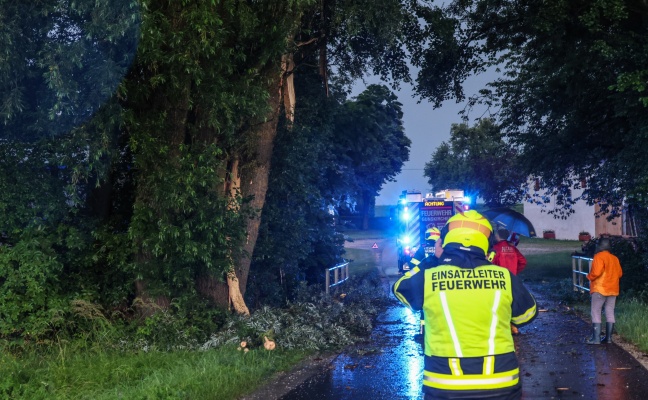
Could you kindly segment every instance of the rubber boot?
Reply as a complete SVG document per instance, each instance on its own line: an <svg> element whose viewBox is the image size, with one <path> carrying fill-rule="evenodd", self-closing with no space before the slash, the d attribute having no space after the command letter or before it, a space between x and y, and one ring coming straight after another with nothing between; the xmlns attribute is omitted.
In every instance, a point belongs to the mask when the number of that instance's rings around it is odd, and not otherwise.
<svg viewBox="0 0 648 400"><path fill-rule="evenodd" d="M588 339L585 343L587 344L594 345L600 345L600 343L601 323L593 323L592 326L593 330L592 335L589 340Z"/></svg>
<svg viewBox="0 0 648 400"><path fill-rule="evenodd" d="M605 337L601 337L601 343L613 343L612 339L612 335L614 326L614 323L611 323L607 322L606 325L606 332Z"/></svg>

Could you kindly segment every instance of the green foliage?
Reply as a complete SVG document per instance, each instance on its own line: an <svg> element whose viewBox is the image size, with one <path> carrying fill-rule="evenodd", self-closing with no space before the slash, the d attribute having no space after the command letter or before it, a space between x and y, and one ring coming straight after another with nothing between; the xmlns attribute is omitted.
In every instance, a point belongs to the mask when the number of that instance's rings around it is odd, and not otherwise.
<svg viewBox="0 0 648 400"><path fill-rule="evenodd" d="M30 142L66 133L86 122L113 94L133 59L139 36L139 6L136 0L94 1L85 0L72 2L56 0L47 0L32 4L1 0L0 7L3 11L0 20L3 61L0 65L0 138ZM73 164L63 164L73 169Z"/></svg>
<svg viewBox="0 0 648 400"><path fill-rule="evenodd" d="M393 178L408 157L410 140L403 134L402 113L394 95L383 86L372 86L355 99L347 101L345 93L336 87L332 87L332 96L325 97L316 84L320 79L316 74L305 71L295 77L299 99L295 112L297 121L289 126L281 124L276 140L268 191L260 231L251 268L249 288L246 294L249 304L259 308L263 304L281 305L287 300L294 300L294 293L300 281L323 284L323 271L341 261L343 240L333 223L328 207L348 198L362 200L367 193L372 199L384 182Z"/></svg>
<svg viewBox="0 0 648 400"><path fill-rule="evenodd" d="M64 344L50 354L41 354L19 358L10 357L4 352L0 353L0 398L40 400L73 398L78 399L114 399L118 398L141 399L164 399L181 398L204 399L213 398L215 392L222 399L236 399L249 392L276 372L285 370L305 356L301 351L276 351L254 350L244 354L232 346L228 346L204 352L177 351L173 352L119 352L107 349L97 349L91 352L81 352ZM254 376L259 379L251 383L249 377Z"/></svg>
<svg viewBox="0 0 648 400"><path fill-rule="evenodd" d="M449 188L460 188L473 197L479 197L483 199L485 204L490 207L503 206L509 206L519 203L525 193L523 187L527 179L527 174L520 168L519 163L518 153L505 138L499 126L489 119L482 119L472 129L466 124L453 124L451 130L451 137L449 142L443 142L432 155L432 159L425 166L424 174L434 190L441 190Z"/></svg>
<svg viewBox="0 0 648 400"><path fill-rule="evenodd" d="M58 276L63 272L63 265L56 259L56 255L52 248L52 238L44 235L35 235L29 239L25 238L11 248L0 247L0 276L2 277L0 289L0 301L3 305L0 309L0 334L4 336L9 335L23 335L27 337L40 337L49 331L49 313L52 308L57 308L62 300L58 292Z"/></svg>
<svg viewBox="0 0 648 400"><path fill-rule="evenodd" d="M335 293L329 295L323 292L321 286L307 286L303 284L297 294L295 302L288 303L287 307L279 308L264 307L253 313L250 317L232 316L224 329L215 333L203 346L203 350L230 344L237 344L244 340L254 347L261 346L265 337L274 340L279 348L314 350L338 349L367 336L371 331L373 320L380 310L389 300L380 287L381 283L378 277L368 274L364 276L353 278Z"/></svg>
<svg viewBox="0 0 648 400"><path fill-rule="evenodd" d="M643 352L648 351L648 340L646 337L646 329L648 329L648 316L646 313L646 306L648 298L644 294L643 298L623 297L617 303L615 311L616 327L618 333L622 335L624 339L629 341L634 344Z"/></svg>
<svg viewBox="0 0 648 400"><path fill-rule="evenodd" d="M327 99L317 90L312 90L312 80L320 80L316 75L296 75L298 95L302 94L296 108L297 120L292 126L287 126L283 120L276 137L268 189L259 234L252 262L246 299L250 306L259 307L263 304L280 306L293 297L300 280L306 279L308 273L310 281L317 280L323 269L334 265L342 252L342 238L335 231L332 218L326 207L332 197L344 189L340 181L329 179L328 173L334 162L334 154L332 150L331 123L337 104L335 99Z"/></svg>
<svg viewBox="0 0 648 400"><path fill-rule="evenodd" d="M396 0L355 0L351 1L327 1L314 4L302 21L300 37L305 43L311 38L317 40L307 48L308 58L323 62L331 66L334 73L342 82L349 83L368 74L380 76L384 81L392 81L396 87L401 82L407 82L411 80L407 63L407 51L419 46L419 36L415 36L420 30L414 9L416 2ZM326 55L326 60L318 60L322 55ZM321 49L325 54L318 54Z"/></svg>
<svg viewBox="0 0 648 400"><path fill-rule="evenodd" d="M402 166L409 158L409 149L412 141L404 134L402 105L397 100L397 96L386 87L381 85L369 85L357 98L345 102L336 119L334 142L337 146L333 149L341 155L339 162L350 170L351 188L360 193L359 200L365 192L372 197L376 196L383 184L389 181L393 181L395 176L401 171Z"/></svg>
<svg viewBox="0 0 648 400"><path fill-rule="evenodd" d="M442 85L430 83L420 90L434 99L442 99L449 95L462 96L461 85L467 76L496 65L502 70L501 76L481 92L481 100L499 111L497 118L509 140L519 148L525 169L540 177L547 196L558 196L562 214L570 214L577 196L570 190L586 182L582 198L591 203L599 202L605 211L619 212L624 201L645 208L646 178L648 174L642 144L645 139L646 114L645 103L646 27L647 9L630 1L606 0L599 1L497 2L486 0L454 1L442 7L437 18L427 20L431 30L438 19L447 20L450 33L436 32L423 54L433 58L437 55L448 61L440 74L451 77L452 84ZM439 62L422 65L420 75L437 75ZM448 51L446 36L454 36L458 51ZM533 201L543 202L546 197L540 196Z"/></svg>
<svg viewBox="0 0 648 400"><path fill-rule="evenodd" d="M203 301L186 296L182 299L176 300L168 307L161 307L152 303L140 304L139 300L135 302L134 308L147 310L151 315L144 317L139 317L124 327L121 331L122 336L120 342L109 344L113 347L123 351L172 351L197 349L208 337L210 332L216 331L222 328L226 321L227 311L212 307Z"/></svg>
<svg viewBox="0 0 648 400"><path fill-rule="evenodd" d="M138 266L138 276L148 282L164 282L172 293L182 293L192 286L200 273L222 274L230 268L238 246L243 237L242 225L246 214L236 212L239 206L213 189L217 182L213 177L220 165L219 150L213 147L194 153L188 146L180 145L173 169L170 165L164 165L153 174L142 178L140 187L150 187L147 202L136 202L128 235L139 245L144 256Z"/></svg>

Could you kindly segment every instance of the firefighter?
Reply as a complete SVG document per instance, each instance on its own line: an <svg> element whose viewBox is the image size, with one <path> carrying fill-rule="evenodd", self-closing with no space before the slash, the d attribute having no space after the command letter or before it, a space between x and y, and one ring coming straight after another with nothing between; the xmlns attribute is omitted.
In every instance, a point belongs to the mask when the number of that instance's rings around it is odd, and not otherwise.
<svg viewBox="0 0 648 400"><path fill-rule="evenodd" d="M441 244L439 240L441 233L437 227L430 227L425 231L426 244L425 248L421 245L410 262L415 266L422 270L438 265L438 259L440 252L437 248L437 243ZM420 316L420 328L419 335L417 335L416 339L421 341L422 345L424 343L423 339L425 324L424 312L421 309ZM427 249L433 249L433 254L429 255Z"/></svg>
<svg viewBox="0 0 648 400"><path fill-rule="evenodd" d="M436 227L431 227L426 230L425 235L425 246L420 245L411 259L410 262L414 267L418 266L422 261L428 257L428 251L425 249L430 249L434 248L436 242L440 236L440 230Z"/></svg>
<svg viewBox="0 0 648 400"><path fill-rule="evenodd" d="M522 392L519 374L519 367L510 328L511 321L519 326L529 324L535 317L537 312L535 300L518 278L505 268L493 265L486 259L492 230L489 221L473 210L451 216L441 233L443 249L438 266L423 270L416 267L394 283L393 292L398 300L414 310L424 310L426 327L425 334L423 388L425 399L456 399L461 398L520 399Z"/></svg>

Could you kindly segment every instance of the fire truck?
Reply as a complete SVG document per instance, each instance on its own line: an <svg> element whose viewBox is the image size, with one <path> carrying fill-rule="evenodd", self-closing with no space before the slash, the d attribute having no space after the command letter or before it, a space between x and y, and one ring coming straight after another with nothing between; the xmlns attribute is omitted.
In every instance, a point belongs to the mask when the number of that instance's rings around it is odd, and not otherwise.
<svg viewBox="0 0 648 400"><path fill-rule="evenodd" d="M396 211L398 251L398 269L401 274L411 269L410 260L420 246L424 246L426 255L434 252L433 246L426 246L425 233L428 228L437 227L440 231L447 222L455 213L470 210L470 199L464 196L463 190L452 190L448 189L434 193L428 193L424 196L418 190L404 190L399 197L399 201Z"/></svg>

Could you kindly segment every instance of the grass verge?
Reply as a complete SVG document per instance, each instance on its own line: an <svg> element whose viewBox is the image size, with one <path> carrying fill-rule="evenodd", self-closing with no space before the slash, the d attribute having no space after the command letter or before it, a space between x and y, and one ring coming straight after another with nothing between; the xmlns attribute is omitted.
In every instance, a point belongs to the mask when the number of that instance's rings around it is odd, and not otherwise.
<svg viewBox="0 0 648 400"><path fill-rule="evenodd" d="M352 260L349 266L349 272L350 276L361 276L366 274L370 272L375 269L376 255L373 251L364 249L350 248L346 248L345 259Z"/></svg>
<svg viewBox="0 0 648 400"><path fill-rule="evenodd" d="M65 348L61 347L62 353L43 357L31 356L14 359L4 353L0 370L0 397L15 399L233 399L249 391L273 373L289 368L308 354L303 351L293 350L266 351L263 347L244 353L231 345L205 351L153 352L127 353L106 351L98 353L79 352L65 355Z"/></svg>
<svg viewBox="0 0 648 400"><path fill-rule="evenodd" d="M520 273L520 277L524 280L540 281L544 280L565 279L571 279L572 270L571 267L571 253L566 251L559 251L554 253L532 254L526 256L527 260L527 267Z"/></svg>

